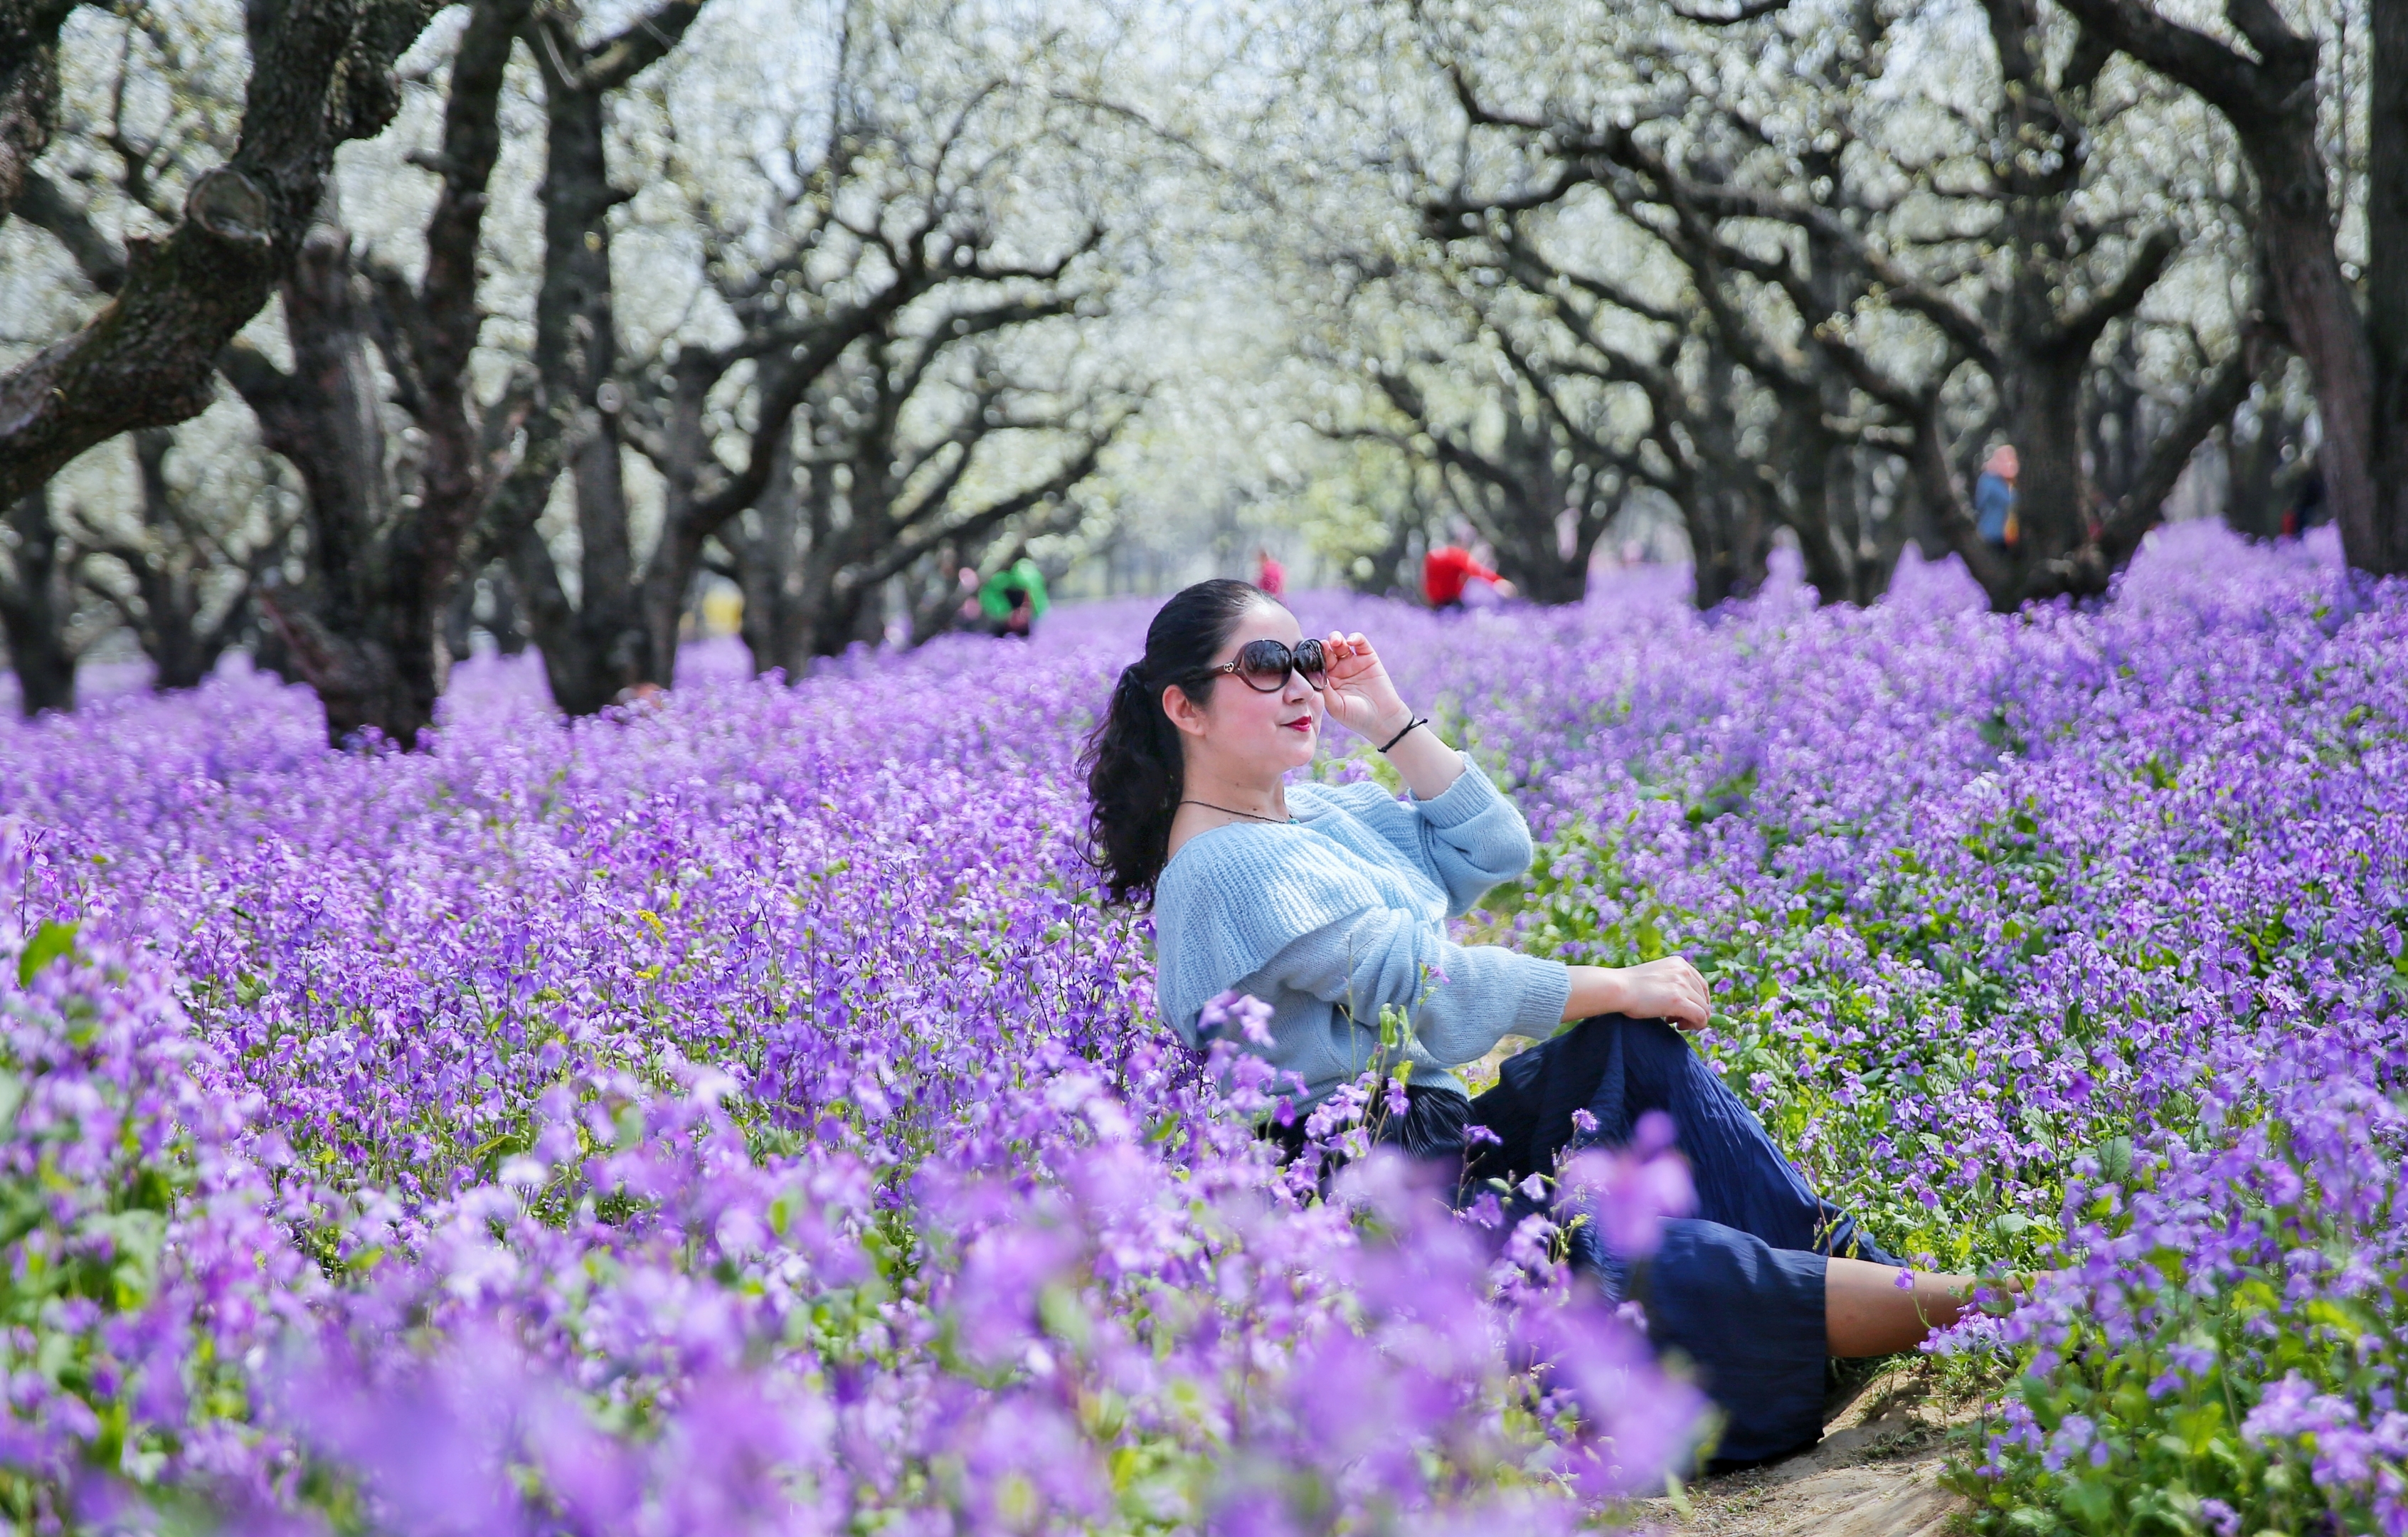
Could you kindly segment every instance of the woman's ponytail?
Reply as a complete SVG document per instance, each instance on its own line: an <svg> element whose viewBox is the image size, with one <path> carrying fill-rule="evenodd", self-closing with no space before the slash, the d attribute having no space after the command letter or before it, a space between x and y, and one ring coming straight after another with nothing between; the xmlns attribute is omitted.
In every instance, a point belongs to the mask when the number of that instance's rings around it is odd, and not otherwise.
<svg viewBox="0 0 2408 1537"><path fill-rule="evenodd" d="M1251 583L1217 579L1187 587L1168 601L1150 625L1145 656L1121 672L1103 719L1091 735L1083 758L1089 793L1091 857L1102 871L1107 891L1115 902L1148 897L1167 859L1170 827L1183 791L1183 753L1180 734L1161 706L1162 689L1176 682L1199 707L1209 702L1211 681L1198 681L1242 615L1257 601L1271 601Z"/></svg>

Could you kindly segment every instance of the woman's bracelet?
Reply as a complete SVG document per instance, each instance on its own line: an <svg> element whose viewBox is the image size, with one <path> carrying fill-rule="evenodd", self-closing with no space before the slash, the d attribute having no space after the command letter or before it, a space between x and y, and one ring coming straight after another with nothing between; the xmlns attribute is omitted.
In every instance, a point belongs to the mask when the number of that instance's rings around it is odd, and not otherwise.
<svg viewBox="0 0 2408 1537"><path fill-rule="evenodd" d="M1427 717L1414 717L1384 744L1377 750L1385 754L1414 728L1430 724Z"/></svg>

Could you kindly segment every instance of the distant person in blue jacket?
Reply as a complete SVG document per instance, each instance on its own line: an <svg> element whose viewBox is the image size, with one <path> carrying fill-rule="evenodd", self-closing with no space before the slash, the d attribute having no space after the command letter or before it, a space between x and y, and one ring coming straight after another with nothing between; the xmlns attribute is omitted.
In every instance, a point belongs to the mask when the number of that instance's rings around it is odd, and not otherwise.
<svg viewBox="0 0 2408 1537"><path fill-rule="evenodd" d="M2003 552L2014 548L2019 539L2015 484L2019 472L2019 456L2013 445L2000 445L1990 452L1975 486L1974 498L1978 536L1994 549Z"/></svg>

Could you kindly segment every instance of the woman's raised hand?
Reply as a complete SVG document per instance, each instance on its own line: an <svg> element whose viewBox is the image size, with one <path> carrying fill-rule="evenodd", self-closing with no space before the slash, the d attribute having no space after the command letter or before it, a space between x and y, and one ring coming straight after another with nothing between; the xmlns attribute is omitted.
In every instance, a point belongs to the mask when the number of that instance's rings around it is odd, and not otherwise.
<svg viewBox="0 0 2408 1537"><path fill-rule="evenodd" d="M1327 664L1325 706L1329 716L1350 729L1377 742L1385 740L1412 717L1368 638L1358 632L1349 635L1333 631L1322 640Z"/></svg>

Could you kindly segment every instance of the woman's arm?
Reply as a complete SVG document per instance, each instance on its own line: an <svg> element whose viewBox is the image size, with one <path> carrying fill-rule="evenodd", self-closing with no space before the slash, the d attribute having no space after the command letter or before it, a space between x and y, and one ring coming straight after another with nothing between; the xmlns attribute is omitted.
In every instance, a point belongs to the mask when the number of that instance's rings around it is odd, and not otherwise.
<svg viewBox="0 0 2408 1537"><path fill-rule="evenodd" d="M1448 912L1460 915L1492 886L1526 872L1534 850L1523 817L1481 771L1406 706L1365 637L1333 635L1323 644L1331 660L1326 697L1329 715L1383 749L1414 797L1410 807L1381 794L1349 807L1438 881L1448 896Z"/></svg>
<svg viewBox="0 0 2408 1537"><path fill-rule="evenodd" d="M1547 1035L1561 1014L1568 968L1498 946L1455 944L1441 938L1436 926L1399 912L1377 906L1366 908L1293 941L1256 974L1260 979L1338 1004L1364 1027L1376 1028L1383 1007L1393 1004L1409 1012L1418 1041L1439 1061L1454 1065L1478 1060L1503 1034Z"/></svg>
<svg viewBox="0 0 2408 1537"><path fill-rule="evenodd" d="M1466 769L1463 755L1440 738L1435 725L1426 724L1411 730L1385 754L1417 800L1427 801L1439 799ZM1375 743L1386 741L1414 718L1408 710L1373 726Z"/></svg>
<svg viewBox="0 0 2408 1537"><path fill-rule="evenodd" d="M1464 768L1463 757L1438 738L1433 725L1422 725L1397 740L1396 736L1414 718L1369 639L1359 632L1347 636L1334 631L1322 642L1328 666L1325 702L1329 716L1382 747L1417 799L1434 800L1445 793Z"/></svg>
<svg viewBox="0 0 2408 1537"><path fill-rule="evenodd" d="M1376 781L1314 788L1322 797L1354 815L1437 883L1447 896L1447 912L1457 916L1469 910L1486 891L1528 870L1535 849L1522 815L1476 765L1466 767L1457 754L1458 771L1451 787L1434 799L1399 800Z"/></svg>
<svg viewBox="0 0 2408 1537"><path fill-rule="evenodd" d="M1673 955L1630 968L1569 967L1571 989L1561 1018L1567 1022L1600 1014L1620 1014L1635 1018L1662 1018L1687 1031L1703 1028L1712 1010L1704 979L1686 958Z"/></svg>

